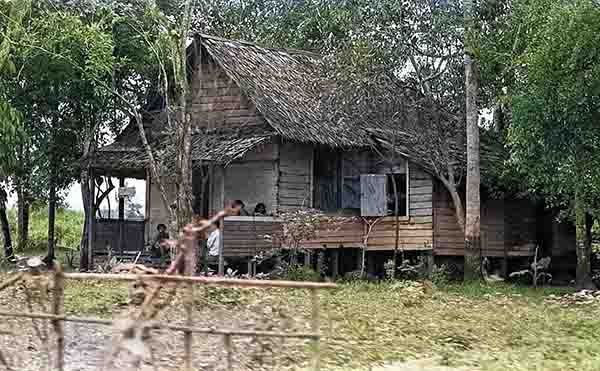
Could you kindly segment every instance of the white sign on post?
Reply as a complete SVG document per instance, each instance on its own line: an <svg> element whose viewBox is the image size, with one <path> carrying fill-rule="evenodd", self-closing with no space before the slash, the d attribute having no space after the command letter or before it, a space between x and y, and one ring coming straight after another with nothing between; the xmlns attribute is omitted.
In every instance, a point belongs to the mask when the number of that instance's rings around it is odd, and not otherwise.
<svg viewBox="0 0 600 371"><path fill-rule="evenodd" d="M118 192L118 197L121 198L132 198L134 197L136 192L135 187L119 187Z"/></svg>

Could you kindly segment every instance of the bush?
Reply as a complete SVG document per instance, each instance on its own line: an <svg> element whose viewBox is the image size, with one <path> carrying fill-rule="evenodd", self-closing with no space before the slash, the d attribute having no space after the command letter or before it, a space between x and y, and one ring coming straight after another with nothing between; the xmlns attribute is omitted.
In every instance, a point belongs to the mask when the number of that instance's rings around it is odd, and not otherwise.
<svg viewBox="0 0 600 371"><path fill-rule="evenodd" d="M304 267L296 264L290 264L286 262L282 262L269 276L274 279L279 279L293 281L321 281L321 275L317 272L309 268Z"/></svg>
<svg viewBox="0 0 600 371"><path fill-rule="evenodd" d="M431 277L431 281L437 286L444 286L449 284L452 280L452 271L447 265L443 264L441 265L434 265L432 270Z"/></svg>
<svg viewBox="0 0 600 371"><path fill-rule="evenodd" d="M79 245L83 228L84 220L84 212L64 209L57 209L55 224L55 236L58 247L72 249L77 249ZM32 208L30 212L29 225L29 243L21 250L32 249L46 249L47 245L47 236L48 224L47 209L42 206L37 208ZM8 216L11 227L11 232L15 245L17 241L17 214L15 209L8 210Z"/></svg>

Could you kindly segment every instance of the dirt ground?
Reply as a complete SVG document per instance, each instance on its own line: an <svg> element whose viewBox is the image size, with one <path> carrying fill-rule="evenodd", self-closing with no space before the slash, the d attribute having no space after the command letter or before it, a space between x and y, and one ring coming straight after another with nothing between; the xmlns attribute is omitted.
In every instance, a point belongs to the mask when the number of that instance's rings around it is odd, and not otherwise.
<svg viewBox="0 0 600 371"><path fill-rule="evenodd" d="M115 370L138 369L133 367L135 358L128 352L122 350L116 358L105 368L105 363L119 334L112 326L67 322L65 326L65 371ZM49 353L54 357L56 347L51 324L47 322L36 320L36 325L29 319L4 317L4 321L0 325L0 348L12 370L33 371L49 369L47 364L54 364L54 360L48 360ZM266 370L295 368L303 365L298 360L304 358L305 341L292 339L287 341L242 337L233 337L232 365L234 370ZM197 302L194 317L194 327L248 330L284 330L284 326L293 331L308 331L309 321L298 320L293 324L284 324L269 305L249 306L249 310L241 310L223 305L204 306ZM184 333L165 330L154 330L147 344L151 350L140 365L139 370L183 370L184 345ZM195 334L193 340L193 366L199 370L215 371L227 369L227 355L224 347L223 336ZM171 298L172 303L158 319L174 325L184 325L184 315L181 296ZM14 295L1 295L0 300L0 309L5 310L11 308L16 312L27 310L21 290L16 289ZM122 315L115 311L112 315L118 318ZM264 321L265 314L274 321ZM126 312L124 306L118 311ZM42 342L40 338L49 338Z"/></svg>
<svg viewBox="0 0 600 371"><path fill-rule="evenodd" d="M600 356L600 296L575 294L553 289L533 289L502 285L452 285L434 288L413 282L358 283L340 284L338 289L321 294L322 369L334 371L358 370L381 371L505 371L598 371ZM194 294L193 327L289 332L308 332L310 325L310 294L302 291L278 290L214 289L198 287ZM310 343L299 340L278 340L234 337L232 370L306 370L311 353ZM93 281L72 281L66 286L64 307L69 316L83 317L120 318L130 307L131 296L127 285ZM44 344L36 330L45 326L34 326L31 320L4 317L0 324L0 348L13 370L51 370ZM113 327L69 322L65 326L65 370L101 370L115 334ZM133 367L132 356L123 351L106 370L183 370L183 334L162 330L153 332L147 344L152 350L139 368ZM228 369L223 337L196 334L193 340L193 365L196 370L219 371ZM49 312L48 308L28 308L25 292L21 287L0 290L0 311L29 312ZM185 319L182 291L176 295L160 297L166 306L157 320L183 326ZM50 338L47 343L54 348L55 341Z"/></svg>

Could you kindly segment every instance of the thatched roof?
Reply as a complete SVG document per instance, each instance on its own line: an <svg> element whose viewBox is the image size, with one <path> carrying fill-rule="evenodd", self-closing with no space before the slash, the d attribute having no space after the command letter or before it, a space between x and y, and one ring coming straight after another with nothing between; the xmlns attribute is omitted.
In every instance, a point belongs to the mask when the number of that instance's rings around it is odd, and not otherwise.
<svg viewBox="0 0 600 371"><path fill-rule="evenodd" d="M206 161L222 165L227 165L233 161L240 159L248 152L262 144L270 142L277 134L269 128L257 126L228 129L196 130L192 135L192 159L195 167ZM135 123L130 123L117 137L113 143L100 148L83 161L90 161L98 173L107 172L113 175L122 174L128 177L144 178L147 159L147 155L141 143L138 127ZM164 113L147 113L144 117L144 124L146 131L146 135L154 152L154 156L165 159L175 159L172 133L166 127L166 117Z"/></svg>
<svg viewBox="0 0 600 371"><path fill-rule="evenodd" d="M291 141L320 144L342 149L380 146L383 140L396 136L394 149L431 172L430 161L424 159L423 154L429 154L434 143L423 143L403 135L396 127L398 120L388 120L361 114L351 118L334 115L333 109L326 104L335 93L335 83L328 78L320 56L313 53L295 50L264 48L252 43L228 40L205 35L197 35L195 48L200 46L254 104L268 125L249 130L200 132L193 135L192 159L196 162L207 161L225 165L244 156L247 152L277 136ZM146 155L140 144L135 124L131 124L114 143L98 150L93 159L93 167L101 169L109 169L126 171L146 168ZM465 164L464 132L450 133L442 128L436 132L438 137L458 135L459 139L449 152L459 163ZM154 144L161 143L163 148L169 141L169 135L164 133L165 122L164 118L151 120L148 129L153 137ZM399 120L411 124L418 122L427 126L432 120L423 112L430 109L419 106L406 111L406 119Z"/></svg>
<svg viewBox="0 0 600 371"><path fill-rule="evenodd" d="M331 90L332 83L327 79L319 55L303 51L283 49L268 49L246 42L226 40L205 35L200 35L199 39L210 55L227 74L254 103L259 111L278 134L284 138L293 141L317 143L337 147L349 147L364 146L367 139L361 130L353 130L347 125L342 125L326 117L327 110L323 109L323 96Z"/></svg>

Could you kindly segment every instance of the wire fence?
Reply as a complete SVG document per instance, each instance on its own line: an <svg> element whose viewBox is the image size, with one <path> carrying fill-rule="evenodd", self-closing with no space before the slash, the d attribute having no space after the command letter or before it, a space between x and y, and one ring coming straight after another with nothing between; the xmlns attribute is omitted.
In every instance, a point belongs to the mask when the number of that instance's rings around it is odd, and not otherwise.
<svg viewBox="0 0 600 371"><path fill-rule="evenodd" d="M36 312L31 305L33 294L25 290L29 311L0 311L0 316L7 317L32 319L35 326L37 320L51 323L48 332L53 332L53 337L36 328L40 339L44 340L49 362L48 369L63 371L65 367L65 322L111 326L121 335L113 339L103 363L104 370L113 363L123 350L135 354L144 354L145 341L153 330L165 330L183 334L184 343L183 369L187 371L193 370L192 344L193 336L201 334L221 336L226 355L226 370L234 370L232 338L237 337L290 338L307 340L313 343L310 357L312 369L319 370L321 347L319 290L334 288L335 284L325 283L257 280L251 280L217 277L192 276L195 265L195 248L200 231L204 231L211 221L203 225L190 225L185 228L181 239L169 243L177 247L177 254L170 267L163 274L112 274L90 273L65 273L58 264L50 275L43 274L34 268L29 271L16 273L0 284L0 291L12 286L44 276L48 284L39 292L50 292L48 296L36 297L46 311ZM196 286L213 287L237 287L263 289L276 288L309 290L311 299L310 328L309 332L246 330L222 327L196 327L193 319L194 305L194 290ZM138 304L124 319L109 319L66 315L64 307L65 299L65 283L69 280L79 281L120 282L128 282L142 289L142 298ZM157 320L159 312L169 304L178 289L184 289L183 305L185 312L185 324L174 324L167 320ZM13 369L4 354L0 351L0 363L7 369ZM152 364L155 358L150 354Z"/></svg>

